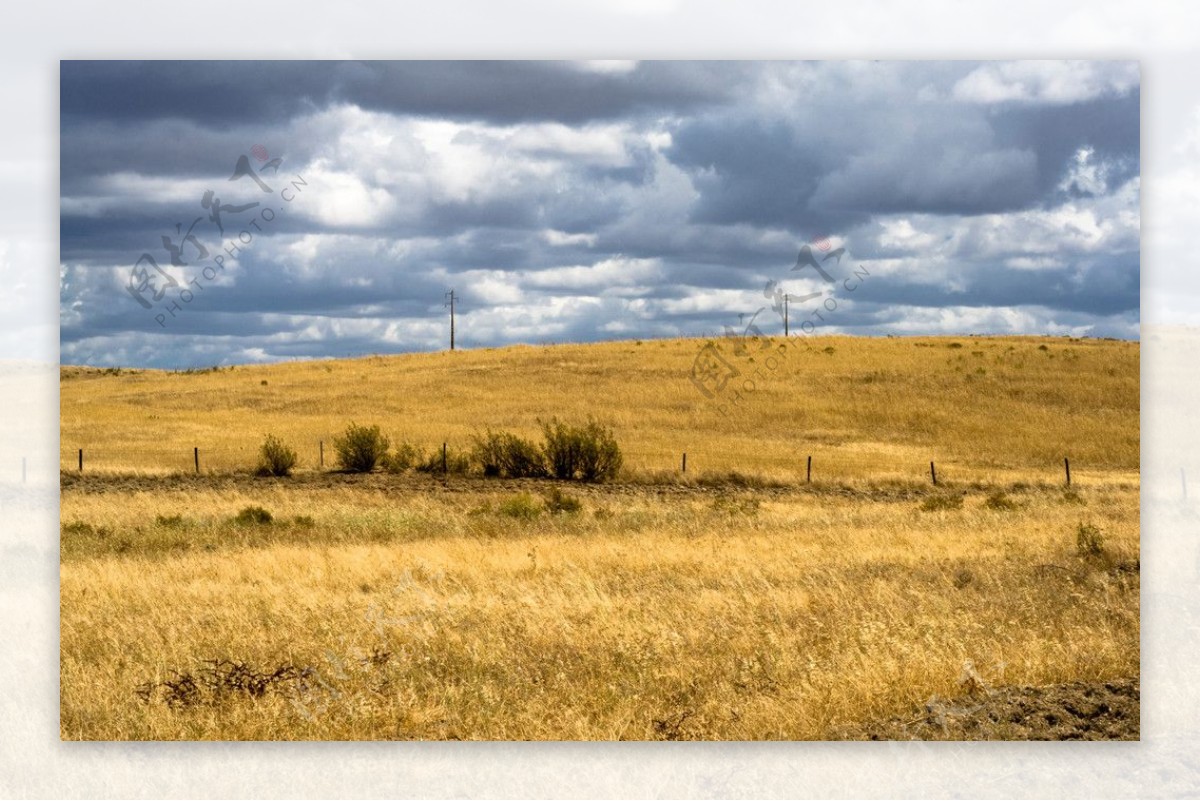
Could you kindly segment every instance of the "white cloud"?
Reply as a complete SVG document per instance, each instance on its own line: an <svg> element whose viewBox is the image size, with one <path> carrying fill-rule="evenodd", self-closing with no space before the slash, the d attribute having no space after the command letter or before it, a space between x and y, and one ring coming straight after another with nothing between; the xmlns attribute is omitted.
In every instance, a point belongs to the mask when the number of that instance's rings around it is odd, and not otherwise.
<svg viewBox="0 0 1200 801"><path fill-rule="evenodd" d="M1069 191L1074 190L1085 194L1094 195L1105 194L1108 190L1108 175L1110 171L1109 166L1105 163L1096 161L1094 148L1084 146L1077 151L1067 174L1059 185L1060 190Z"/></svg>
<svg viewBox="0 0 1200 801"><path fill-rule="evenodd" d="M555 246L569 246L582 245L587 247L591 247L595 245L597 238L596 234L592 233L581 233L573 234L552 229L546 229L541 232L542 239L549 244Z"/></svg>
<svg viewBox="0 0 1200 801"><path fill-rule="evenodd" d="M530 287L549 288L560 288L576 291L591 291L602 292L614 288L647 287L659 280L662 274L661 260L654 258L636 258L617 257L603 260L589 266L578 265L553 268L528 273L523 276L522 282Z"/></svg>
<svg viewBox="0 0 1200 801"><path fill-rule="evenodd" d="M951 91L956 99L977 103L1019 102L1068 104L1089 100L1108 94L1122 95L1139 85L1139 65L1135 62L1066 61L1030 61L1005 62L982 65L957 82Z"/></svg>
<svg viewBox="0 0 1200 801"><path fill-rule="evenodd" d="M929 251L940 238L932 234L917 230L908 218L885 220L881 222L882 230L878 238L879 244L883 247L907 251Z"/></svg>
<svg viewBox="0 0 1200 801"><path fill-rule="evenodd" d="M387 189L369 185L358 175L353 172L336 170L326 159L320 159L306 166L301 174L313 188L295 201L295 207L299 213L313 220L332 227L364 227L379 224L396 212L396 203Z"/></svg>

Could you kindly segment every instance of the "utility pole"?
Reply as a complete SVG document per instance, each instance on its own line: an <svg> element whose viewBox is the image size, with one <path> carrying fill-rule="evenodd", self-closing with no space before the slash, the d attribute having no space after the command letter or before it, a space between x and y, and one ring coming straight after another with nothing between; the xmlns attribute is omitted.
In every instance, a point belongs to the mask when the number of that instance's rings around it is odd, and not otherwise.
<svg viewBox="0 0 1200 801"><path fill-rule="evenodd" d="M452 289L446 293L448 307L450 310L450 350L455 350L455 291Z"/></svg>
<svg viewBox="0 0 1200 801"><path fill-rule="evenodd" d="M817 293L812 293L800 296L794 296L787 293L783 294L784 306L784 330L785 338L789 336L789 305L790 301L793 297L802 302L820 297L823 294L819 292Z"/></svg>

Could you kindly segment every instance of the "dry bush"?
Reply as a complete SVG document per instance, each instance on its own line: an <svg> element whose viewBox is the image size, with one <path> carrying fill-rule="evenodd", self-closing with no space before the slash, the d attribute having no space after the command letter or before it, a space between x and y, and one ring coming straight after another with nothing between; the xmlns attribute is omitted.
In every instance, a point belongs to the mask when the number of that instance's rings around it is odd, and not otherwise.
<svg viewBox="0 0 1200 801"><path fill-rule="evenodd" d="M938 511L954 511L962 509L964 503L962 495L956 494L937 494L927 497L920 505L921 511L929 512Z"/></svg>
<svg viewBox="0 0 1200 801"><path fill-rule="evenodd" d="M587 482L600 482L616 478L621 469L623 458L612 429L590 418L584 424L572 425L553 418L549 421L541 423L544 438L543 451L546 467L555 478L571 480L576 479Z"/></svg>
<svg viewBox="0 0 1200 801"><path fill-rule="evenodd" d="M472 458L479 464L484 475L491 477L526 478L537 478L549 476L541 448L530 441L508 432L488 430L482 434L476 434L473 438Z"/></svg>
<svg viewBox="0 0 1200 801"><path fill-rule="evenodd" d="M260 449L259 463L257 473L264 476L286 477L290 475L299 460L296 451L288 446L280 439L268 433Z"/></svg>
<svg viewBox="0 0 1200 801"><path fill-rule="evenodd" d="M380 459L380 466L389 473L402 473L413 469L424 461L425 457L424 453L419 447L407 442L399 442L394 451L385 453Z"/></svg>
<svg viewBox="0 0 1200 801"><path fill-rule="evenodd" d="M351 423L340 436L334 438L333 442L338 461L344 471L362 473L372 471L387 453L390 444L388 438L383 435L378 425L368 427Z"/></svg>

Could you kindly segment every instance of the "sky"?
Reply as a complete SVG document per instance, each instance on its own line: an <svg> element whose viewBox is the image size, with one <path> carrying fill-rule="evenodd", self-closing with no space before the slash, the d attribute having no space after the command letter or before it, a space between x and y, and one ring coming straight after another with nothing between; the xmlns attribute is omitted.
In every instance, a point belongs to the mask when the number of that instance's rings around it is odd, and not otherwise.
<svg viewBox="0 0 1200 801"><path fill-rule="evenodd" d="M458 347L783 332L777 300L786 291L793 334L808 319L815 334L1042 334L1136 338L1139 330L1140 78L1136 61L923 62L453 62L103 62L63 61L60 70L60 346L62 363L172 368L435 350L450 344L445 292L455 289Z"/></svg>

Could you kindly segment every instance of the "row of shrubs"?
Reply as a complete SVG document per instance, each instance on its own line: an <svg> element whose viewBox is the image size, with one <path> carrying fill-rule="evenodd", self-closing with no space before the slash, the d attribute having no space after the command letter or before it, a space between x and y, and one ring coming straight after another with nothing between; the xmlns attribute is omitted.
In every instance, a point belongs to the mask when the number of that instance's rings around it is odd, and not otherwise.
<svg viewBox="0 0 1200 801"><path fill-rule="evenodd" d="M583 424L564 423L556 418L546 422L539 421L544 439L540 444L508 432L488 430L473 437L470 451L435 450L430 453L408 442L399 442L393 450L390 440L377 425L367 426L351 423L344 432L332 440L338 467L346 472L365 473L379 468L396 474L412 470L420 472L466 474L478 469L485 477L546 478L599 482L615 478L621 470L623 458L611 428L590 418ZM267 435L260 449L259 475L289 476L298 462L296 451L274 435Z"/></svg>

